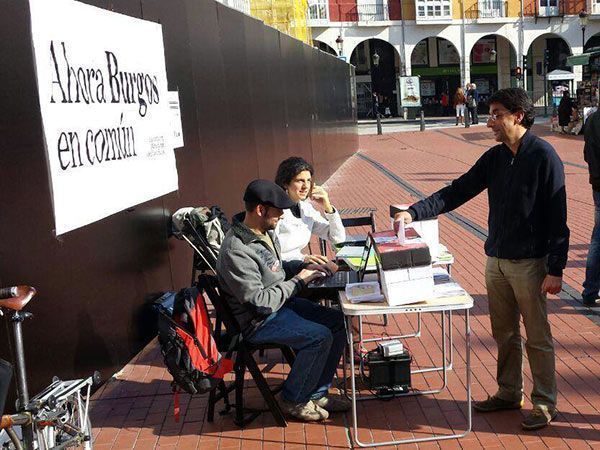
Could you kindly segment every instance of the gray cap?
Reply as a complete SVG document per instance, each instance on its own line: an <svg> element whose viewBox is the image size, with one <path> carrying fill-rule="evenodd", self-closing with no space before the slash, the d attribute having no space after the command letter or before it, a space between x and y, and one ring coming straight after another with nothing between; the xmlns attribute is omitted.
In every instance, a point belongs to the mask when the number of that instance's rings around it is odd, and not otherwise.
<svg viewBox="0 0 600 450"><path fill-rule="evenodd" d="M258 179L253 181L247 186L243 199L246 202L262 204L275 207L281 209L288 209L294 206L295 204L281 187L269 180Z"/></svg>

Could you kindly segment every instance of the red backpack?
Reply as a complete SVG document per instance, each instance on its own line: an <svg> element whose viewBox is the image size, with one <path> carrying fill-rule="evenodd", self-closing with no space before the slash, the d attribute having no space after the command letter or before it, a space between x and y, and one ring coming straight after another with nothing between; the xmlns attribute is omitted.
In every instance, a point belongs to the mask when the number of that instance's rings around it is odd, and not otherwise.
<svg viewBox="0 0 600 450"><path fill-rule="evenodd" d="M230 358L230 351L224 358L219 352L212 333L212 327L203 293L195 287L182 289L175 295L161 297L156 303L159 312L158 325L158 338L161 350L167 369L173 377L172 385L175 396L175 415L178 420L178 393L181 389L191 394L202 394L215 389L224 376L233 369L233 362Z"/></svg>

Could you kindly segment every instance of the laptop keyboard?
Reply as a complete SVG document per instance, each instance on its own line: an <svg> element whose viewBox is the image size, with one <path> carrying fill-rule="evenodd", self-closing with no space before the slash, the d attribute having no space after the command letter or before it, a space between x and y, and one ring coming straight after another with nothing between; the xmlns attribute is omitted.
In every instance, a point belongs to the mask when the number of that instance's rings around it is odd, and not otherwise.
<svg viewBox="0 0 600 450"><path fill-rule="evenodd" d="M338 271L332 275L315 280L310 283L309 286L316 287L344 287L348 282L348 276L349 272L345 271Z"/></svg>

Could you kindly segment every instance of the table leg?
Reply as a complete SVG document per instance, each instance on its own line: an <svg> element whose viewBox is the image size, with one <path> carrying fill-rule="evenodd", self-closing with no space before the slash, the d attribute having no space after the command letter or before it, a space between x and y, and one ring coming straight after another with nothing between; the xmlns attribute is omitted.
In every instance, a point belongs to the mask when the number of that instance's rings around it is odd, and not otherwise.
<svg viewBox="0 0 600 450"><path fill-rule="evenodd" d="M350 398L352 405L352 436L356 445L360 447L376 447L392 445L398 445L425 442L438 441L461 438L469 434L472 429L472 410L471 387L471 335L469 310L465 308L465 319L466 381L467 409L466 413L467 419L467 426L465 431L459 434L445 435L436 435L424 438L415 438L392 441L365 443L360 440L358 432L357 401L369 399L365 398L358 399L356 389L356 369L353 356L350 359L351 381L351 394ZM443 362L442 366L445 388L447 383L446 362L446 333L445 329L446 325L445 312L442 312L442 357ZM347 316L348 344L353 347L353 333L351 320L351 316ZM419 391L411 392L401 395L397 397L415 395L419 395L440 392L439 391ZM379 397L373 396L370 398L377 398Z"/></svg>

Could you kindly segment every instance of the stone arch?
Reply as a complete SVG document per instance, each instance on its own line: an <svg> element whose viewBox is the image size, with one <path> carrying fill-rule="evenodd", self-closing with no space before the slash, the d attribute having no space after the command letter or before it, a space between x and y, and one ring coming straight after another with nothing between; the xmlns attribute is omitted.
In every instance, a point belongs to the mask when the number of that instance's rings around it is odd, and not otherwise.
<svg viewBox="0 0 600 450"><path fill-rule="evenodd" d="M513 42L505 36L497 33L490 33L481 36L468 47L469 74L468 81L475 83L480 97L478 109L480 113L485 113L487 108L487 99L498 89L521 86L512 69L518 67L517 50Z"/></svg>
<svg viewBox="0 0 600 450"><path fill-rule="evenodd" d="M335 49L326 43L322 41L318 40L314 39L316 40L313 40L313 46L319 49L320 50L330 54L334 56L338 56L338 54Z"/></svg>
<svg viewBox="0 0 600 450"><path fill-rule="evenodd" d="M461 84L461 58L459 50L453 42L448 39L437 36L429 36L423 38L415 44L410 52L410 60L411 74L420 76L421 101L425 116L447 116L452 114L451 98Z"/></svg>
<svg viewBox="0 0 600 450"><path fill-rule="evenodd" d="M569 55L573 54L572 46L570 44L568 40L558 34L554 33L541 33L530 41L527 45L524 45L524 54L529 55L531 51L534 44L539 43L541 39L560 39L568 50Z"/></svg>
<svg viewBox="0 0 600 450"><path fill-rule="evenodd" d="M374 106L373 93L377 94L381 114L398 115L396 88L396 81L401 65L399 52L391 43L383 39L375 38L369 38L356 43L350 54L349 62L355 66L357 86L358 115L362 118L374 116Z"/></svg>
<svg viewBox="0 0 600 450"><path fill-rule="evenodd" d="M587 39L584 45L584 52L587 52L590 48L600 47L600 32L598 32L591 36Z"/></svg>
<svg viewBox="0 0 600 450"><path fill-rule="evenodd" d="M566 58L574 53L567 39L555 33L541 33L532 40L526 48L528 64L527 77L527 90L536 107L540 109L544 108L546 114L553 103L560 101L553 98L552 91L560 92L557 85L566 84L565 88L570 88L570 83L556 82L550 82L546 83L544 72L558 69L572 71L574 69L566 64ZM549 64L546 68L544 56L546 47L549 51Z"/></svg>

